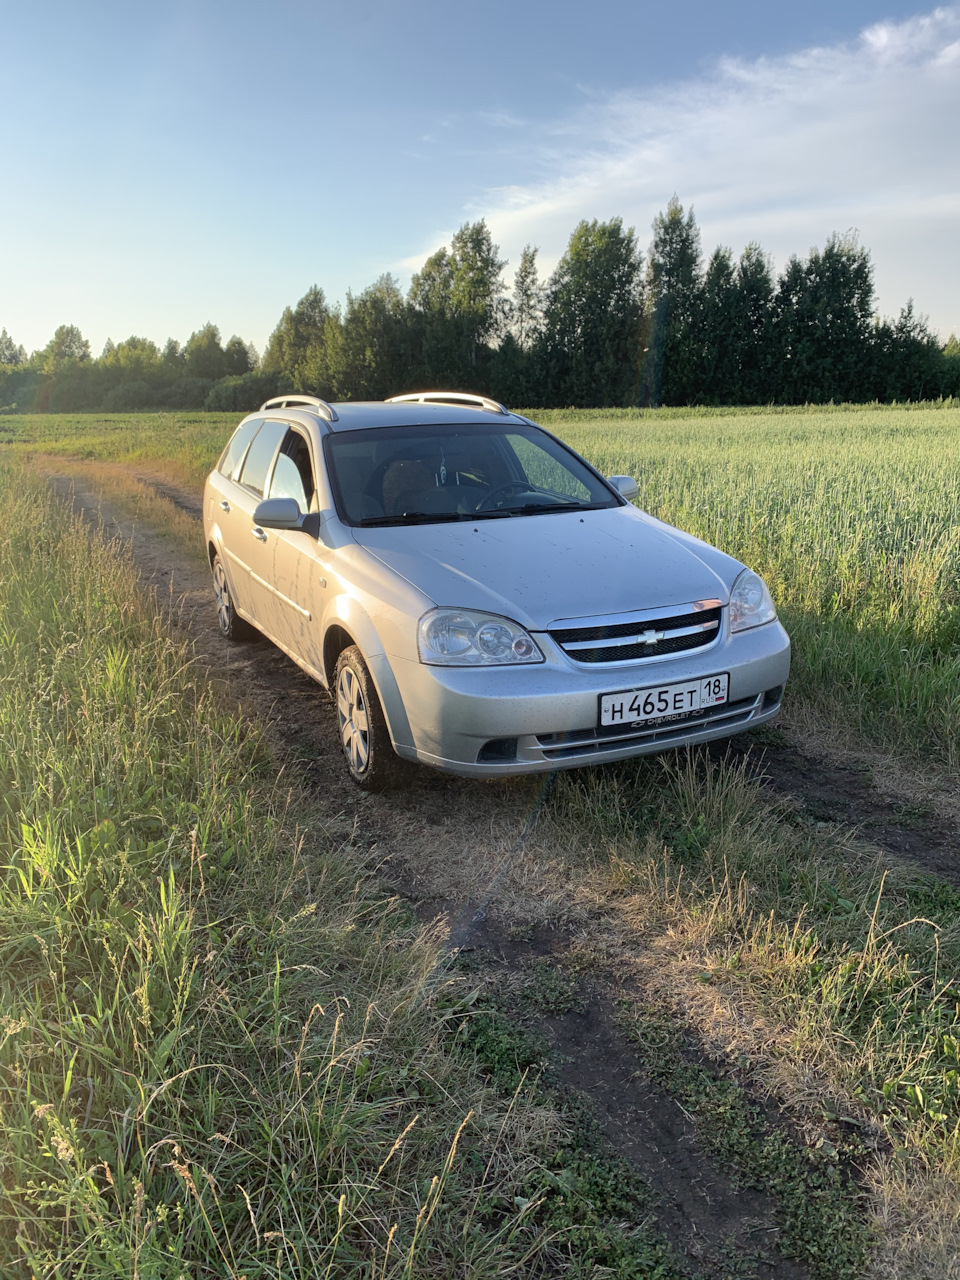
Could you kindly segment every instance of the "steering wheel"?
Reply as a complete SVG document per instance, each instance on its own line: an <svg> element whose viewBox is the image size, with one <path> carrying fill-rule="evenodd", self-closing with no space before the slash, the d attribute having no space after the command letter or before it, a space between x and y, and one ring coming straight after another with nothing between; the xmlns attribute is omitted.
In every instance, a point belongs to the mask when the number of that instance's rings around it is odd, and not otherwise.
<svg viewBox="0 0 960 1280"><path fill-rule="evenodd" d="M501 485L492 490L483 497L476 507L477 512L492 510L498 502L512 492L531 492L531 487L528 481L512 481Z"/></svg>

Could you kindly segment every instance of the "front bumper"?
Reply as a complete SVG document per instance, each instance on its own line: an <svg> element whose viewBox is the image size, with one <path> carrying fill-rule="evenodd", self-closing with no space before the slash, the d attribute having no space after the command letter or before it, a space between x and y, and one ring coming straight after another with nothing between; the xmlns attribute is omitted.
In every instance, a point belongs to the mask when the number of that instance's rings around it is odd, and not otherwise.
<svg viewBox="0 0 960 1280"><path fill-rule="evenodd" d="M384 700L388 721L408 724L410 741L394 740L395 749L402 757L465 776L507 776L601 763L717 739L769 721L777 715L790 664L790 640L778 621L725 638L703 650L645 663L603 664L602 668L574 663L544 634L534 636L546 656L545 663L511 667L446 668L387 658L393 679L380 683L382 695L389 683L405 714L393 718L390 693ZM689 681L724 672L730 673L728 703L683 719L603 728L598 727L598 701L601 694Z"/></svg>

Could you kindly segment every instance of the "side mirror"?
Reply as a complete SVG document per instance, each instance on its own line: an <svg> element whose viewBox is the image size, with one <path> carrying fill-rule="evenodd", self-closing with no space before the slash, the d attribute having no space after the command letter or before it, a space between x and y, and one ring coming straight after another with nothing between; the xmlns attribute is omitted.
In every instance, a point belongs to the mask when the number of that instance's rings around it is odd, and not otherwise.
<svg viewBox="0 0 960 1280"><path fill-rule="evenodd" d="M631 501L638 497L639 492L637 483L632 477L620 475L608 476L608 480L624 499Z"/></svg>
<svg viewBox="0 0 960 1280"><path fill-rule="evenodd" d="M302 515L298 504L294 498L271 498L260 502L253 513L253 520L255 524L266 528L283 529L295 529L301 527Z"/></svg>
<svg viewBox="0 0 960 1280"><path fill-rule="evenodd" d="M324 513L311 512L301 513L298 503L293 498L275 498L262 501L256 508L253 515L254 524L265 528L286 529L299 529L315 539L319 539L321 525L324 518Z"/></svg>

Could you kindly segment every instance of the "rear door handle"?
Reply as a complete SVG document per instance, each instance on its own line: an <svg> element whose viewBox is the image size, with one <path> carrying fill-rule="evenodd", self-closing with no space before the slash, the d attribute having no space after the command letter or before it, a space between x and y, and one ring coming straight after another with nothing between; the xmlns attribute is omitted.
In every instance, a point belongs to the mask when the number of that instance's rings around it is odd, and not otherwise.
<svg viewBox="0 0 960 1280"><path fill-rule="evenodd" d="M229 503L226 499L222 499L219 504L220 508L225 512L229 512L231 508Z"/></svg>

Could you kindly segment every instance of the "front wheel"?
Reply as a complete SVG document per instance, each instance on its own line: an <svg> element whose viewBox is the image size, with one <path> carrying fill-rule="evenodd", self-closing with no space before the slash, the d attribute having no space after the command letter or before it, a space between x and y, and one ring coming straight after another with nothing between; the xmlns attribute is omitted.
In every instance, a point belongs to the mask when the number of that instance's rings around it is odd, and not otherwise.
<svg viewBox="0 0 960 1280"><path fill-rule="evenodd" d="M382 791L399 786L408 775L408 766L393 751L389 733L376 690L364 659L356 646L350 646L341 653L336 666L335 693L340 740L350 776L357 785L368 791Z"/></svg>
<svg viewBox="0 0 960 1280"><path fill-rule="evenodd" d="M235 609L227 577L220 556L216 555L213 561L213 581L219 631L227 640L240 641L253 638L256 634L255 628L238 615Z"/></svg>

